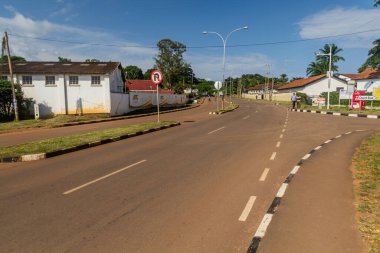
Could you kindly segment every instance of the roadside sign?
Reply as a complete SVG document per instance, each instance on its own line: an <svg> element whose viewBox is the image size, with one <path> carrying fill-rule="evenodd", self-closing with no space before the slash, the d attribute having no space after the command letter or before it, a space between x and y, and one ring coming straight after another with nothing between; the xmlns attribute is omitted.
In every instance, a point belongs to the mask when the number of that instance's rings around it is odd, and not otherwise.
<svg viewBox="0 0 380 253"><path fill-rule="evenodd" d="M220 90L222 87L222 82L220 81L216 81L214 84L215 89Z"/></svg>
<svg viewBox="0 0 380 253"><path fill-rule="evenodd" d="M347 90L339 90L339 99L350 99L352 95L352 92L348 92Z"/></svg>
<svg viewBox="0 0 380 253"><path fill-rule="evenodd" d="M158 85L159 84L163 81L163 73L162 75L161 71L157 70L154 70L151 74L151 80L154 84Z"/></svg>
<svg viewBox="0 0 380 253"><path fill-rule="evenodd" d="M373 90L373 94L376 99L379 100L380 100L380 88L374 88Z"/></svg>
<svg viewBox="0 0 380 253"><path fill-rule="evenodd" d="M373 96L358 96L357 98L358 100L367 101L375 100L377 99Z"/></svg>

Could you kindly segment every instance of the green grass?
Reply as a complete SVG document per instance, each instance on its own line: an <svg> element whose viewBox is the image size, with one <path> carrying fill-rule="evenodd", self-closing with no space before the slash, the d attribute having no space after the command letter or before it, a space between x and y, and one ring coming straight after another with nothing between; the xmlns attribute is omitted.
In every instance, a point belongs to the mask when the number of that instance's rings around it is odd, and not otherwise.
<svg viewBox="0 0 380 253"><path fill-rule="evenodd" d="M355 192L357 200L357 210L359 214L359 229L362 236L367 243L370 253L380 253L380 133L377 133L372 136L363 142L357 151L354 157L354 176L356 181L355 188Z"/></svg>
<svg viewBox="0 0 380 253"><path fill-rule="evenodd" d="M158 127L175 123L174 121L165 121L160 123L154 122L146 123L117 128L99 131L95 131L84 134L61 137L48 139L39 141L35 141L22 144L5 147L0 148L0 157L11 157L24 155L29 154L34 154L50 152L71 147L89 143L99 141L110 138L115 138L123 135L135 133L141 131L152 129Z"/></svg>

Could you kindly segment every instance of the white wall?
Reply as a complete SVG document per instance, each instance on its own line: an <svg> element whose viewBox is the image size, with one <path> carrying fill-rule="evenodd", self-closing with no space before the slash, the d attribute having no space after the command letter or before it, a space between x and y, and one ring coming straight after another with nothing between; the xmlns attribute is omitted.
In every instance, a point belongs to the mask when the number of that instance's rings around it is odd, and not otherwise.
<svg viewBox="0 0 380 253"><path fill-rule="evenodd" d="M322 79L302 87L293 88L282 90L280 90L281 93L294 92L301 92L306 94L309 96L319 96L322 92L326 92L329 90L328 87L328 78L324 78ZM342 80L334 78L331 78L330 91L330 92L335 91L337 91L337 88L340 88L347 89L347 84Z"/></svg>
<svg viewBox="0 0 380 253"><path fill-rule="evenodd" d="M129 94L117 93L111 93L111 116L116 116L125 114L133 110L133 109L130 108L129 103L130 99L130 95Z"/></svg>
<svg viewBox="0 0 380 253"><path fill-rule="evenodd" d="M373 88L380 88L380 79L366 79L362 80L357 80L357 89L360 90L366 90L366 92L373 92Z"/></svg>

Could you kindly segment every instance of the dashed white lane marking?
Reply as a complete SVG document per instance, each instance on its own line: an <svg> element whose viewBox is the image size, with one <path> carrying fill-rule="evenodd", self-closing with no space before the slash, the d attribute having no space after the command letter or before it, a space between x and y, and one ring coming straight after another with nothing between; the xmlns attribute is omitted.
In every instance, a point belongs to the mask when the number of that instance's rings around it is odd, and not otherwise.
<svg viewBox="0 0 380 253"><path fill-rule="evenodd" d="M298 171L300 167L299 165L298 165L294 167L290 174L296 174Z"/></svg>
<svg viewBox="0 0 380 253"><path fill-rule="evenodd" d="M282 129L282 132L285 132L285 129Z"/></svg>
<svg viewBox="0 0 380 253"><path fill-rule="evenodd" d="M265 181L266 178L270 169L269 168L265 168L259 180L260 181Z"/></svg>
<svg viewBox="0 0 380 253"><path fill-rule="evenodd" d="M101 177L84 184L67 191L62 194L66 195L69 194L73 192L88 186L99 181L104 179L121 172L130 168L137 165L147 161L148 160L142 160L140 161L123 168L113 172Z"/></svg>
<svg viewBox="0 0 380 253"><path fill-rule="evenodd" d="M248 119L250 116L246 116L242 119L244 120Z"/></svg>
<svg viewBox="0 0 380 253"><path fill-rule="evenodd" d="M283 138L283 134L281 134L279 138L281 138L279 139Z"/></svg>
<svg viewBox="0 0 380 253"><path fill-rule="evenodd" d="M353 133L350 131L344 134L346 134L347 135Z"/></svg>
<svg viewBox="0 0 380 253"><path fill-rule="evenodd" d="M328 140L324 142L326 144L332 141L330 140Z"/></svg>
<svg viewBox="0 0 380 253"><path fill-rule="evenodd" d="M307 154L301 159L306 160L311 156L311 154Z"/></svg>
<svg viewBox="0 0 380 253"><path fill-rule="evenodd" d="M361 129L355 131L360 132L362 132L367 130Z"/></svg>
<svg viewBox="0 0 380 253"><path fill-rule="evenodd" d="M340 135L339 135L334 138L340 138L342 136Z"/></svg>
<svg viewBox="0 0 380 253"><path fill-rule="evenodd" d="M276 156L276 152L273 152L270 158L270 160L274 160Z"/></svg>
<svg viewBox="0 0 380 253"><path fill-rule="evenodd" d="M318 147L314 148L314 150L318 150L323 147L321 146L316 146Z"/></svg>
<svg viewBox="0 0 380 253"><path fill-rule="evenodd" d="M278 191L276 195L276 197L282 198L283 197L288 186L288 185L287 183L283 183Z"/></svg>
<svg viewBox="0 0 380 253"><path fill-rule="evenodd" d="M251 196L248 201L240 217L239 216L239 221L244 221L242 222L246 221L247 218L253 206L256 199L256 196Z"/></svg>
<svg viewBox="0 0 380 253"><path fill-rule="evenodd" d="M254 237L264 237L266 230L270 223L273 216L273 214L270 214L266 213L263 218L256 232Z"/></svg>
<svg viewBox="0 0 380 253"><path fill-rule="evenodd" d="M281 142L277 142L276 147L277 148L279 148L281 144Z"/></svg>
<svg viewBox="0 0 380 253"><path fill-rule="evenodd" d="M212 134L213 133L221 130L225 128L226 127L222 127L220 128L219 128L208 133L208 134Z"/></svg>

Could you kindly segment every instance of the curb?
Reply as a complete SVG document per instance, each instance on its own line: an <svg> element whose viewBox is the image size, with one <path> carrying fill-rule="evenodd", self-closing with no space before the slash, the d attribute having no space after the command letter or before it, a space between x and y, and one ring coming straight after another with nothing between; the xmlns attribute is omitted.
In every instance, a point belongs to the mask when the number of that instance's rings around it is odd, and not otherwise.
<svg viewBox="0 0 380 253"><path fill-rule="evenodd" d="M367 118L376 119L380 119L380 115L359 114L343 113L333 112L327 111L316 111L312 110L294 109L290 109L290 111L301 112L315 113L331 115L337 116L341 116L358 117Z"/></svg>
<svg viewBox="0 0 380 253"><path fill-rule="evenodd" d="M247 251L247 253L256 253L262 239L265 235L267 229L271 221L281 202L281 201L285 194L286 190L294 177L301 167L302 164L308 159L309 159L312 154L320 149L325 145L336 139L341 138L342 136L351 134L354 131L351 131L344 134L337 135L336 137L327 140L323 143L311 150L309 153L305 154L293 168L282 184L277 193L266 213L263 218L255 234ZM367 131L365 130L355 130L355 132Z"/></svg>
<svg viewBox="0 0 380 253"><path fill-rule="evenodd" d="M218 115L233 111L238 108L239 108L239 104L236 104L238 105L234 108L229 110L216 112L215 111L211 112L209 112L210 115L214 115L218 114Z"/></svg>
<svg viewBox="0 0 380 253"><path fill-rule="evenodd" d="M85 149L90 148L101 145L126 139L137 136L157 131L181 125L180 122L172 124L145 130L112 138L106 139L100 141L89 143L84 144L77 146L70 147L63 149L53 151L46 153L32 154L12 157L8 157L0 158L0 163L24 162L40 160L49 158L69 153Z"/></svg>

